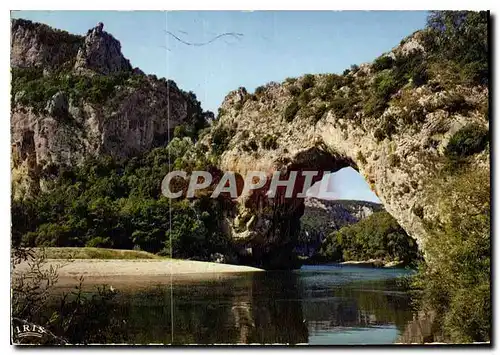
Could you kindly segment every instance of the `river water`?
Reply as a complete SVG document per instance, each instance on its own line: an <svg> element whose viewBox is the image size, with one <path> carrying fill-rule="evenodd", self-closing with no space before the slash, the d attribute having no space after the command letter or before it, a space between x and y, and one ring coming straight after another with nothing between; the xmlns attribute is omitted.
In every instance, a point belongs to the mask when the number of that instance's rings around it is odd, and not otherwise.
<svg viewBox="0 0 500 355"><path fill-rule="evenodd" d="M233 344L237 343L334 345L373 344L388 344L396 342L413 316L409 294L402 285L401 278L409 274L408 270L367 268L348 266L323 265L319 266L305 266L298 270L290 272L263 272L232 274L216 279L175 281L172 286L167 280L141 288L128 287L118 290L112 304L92 312L75 327L70 342L94 342L144 344ZM95 331L93 337L89 339L91 331Z"/></svg>

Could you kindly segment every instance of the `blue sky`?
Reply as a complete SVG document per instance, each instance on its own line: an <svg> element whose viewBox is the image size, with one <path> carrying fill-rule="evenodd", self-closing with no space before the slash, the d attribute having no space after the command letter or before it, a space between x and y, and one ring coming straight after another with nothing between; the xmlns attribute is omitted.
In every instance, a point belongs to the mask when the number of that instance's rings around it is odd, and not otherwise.
<svg viewBox="0 0 500 355"><path fill-rule="evenodd" d="M242 86L251 92L258 86L271 81L281 82L287 77L294 77L309 73L340 73L351 65L370 61L398 44L404 37L425 26L427 13L423 11L255 11L251 12L211 11L48 11L15 11L11 15L44 23L73 33L84 34L99 22L104 22L104 30L112 34L122 43L122 51L132 64L148 74L171 78L183 89L195 93L205 109L216 112L218 107L228 92ZM347 169L336 180L335 184L344 183L349 191L366 191L360 195L369 201L375 198L366 192L367 187L362 178L351 169ZM234 32L244 34L238 39L227 37L202 47L186 46L165 33L166 29L188 42L206 42L221 33ZM338 195L341 191L336 189Z"/></svg>

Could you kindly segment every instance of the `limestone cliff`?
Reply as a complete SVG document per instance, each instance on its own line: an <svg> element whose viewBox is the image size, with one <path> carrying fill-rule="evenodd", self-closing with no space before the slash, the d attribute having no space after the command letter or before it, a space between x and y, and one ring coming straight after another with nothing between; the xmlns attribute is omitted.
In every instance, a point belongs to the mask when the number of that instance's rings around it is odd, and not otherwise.
<svg viewBox="0 0 500 355"><path fill-rule="evenodd" d="M436 210L425 203L425 197L436 175L446 164L446 150L451 138L467 125L488 131L488 86L466 83L450 84L448 78L454 74L452 69L432 64L426 50L423 32L417 32L371 63L353 67L342 75L306 75L296 79L290 78L281 83L270 83L259 88L252 94L241 88L228 94L219 111L218 119L204 144L222 150L220 165L222 170L234 171L244 175L249 170L281 171L284 177L292 170L307 170L334 171L350 166L358 171L377 195L388 212L393 215L404 229L422 245L425 241L424 219L435 215ZM262 258L287 263L290 257L287 252L294 240L295 221L304 213L303 199L279 200L266 198L264 193L255 192L238 198L239 215L234 219L232 233L236 240L249 247ZM489 152L485 150L469 158L477 169L489 169ZM221 134L227 137L220 149ZM282 219L276 220L277 210ZM218 142L214 143L214 136L218 137Z"/></svg>
<svg viewBox="0 0 500 355"><path fill-rule="evenodd" d="M118 159L130 157L167 143L169 136L178 124L191 124L202 115L200 104L193 95L180 90L173 81L147 76L137 69L133 69L128 60L122 55L120 42L103 30L102 23L87 32L86 36L71 35L66 32L53 29L48 26L21 19L12 20L11 27L12 104L11 111L11 141L13 152L13 167L14 197L20 197L27 193L36 194L40 187L39 174L51 164L62 165L71 165L79 163L89 156L108 155Z"/></svg>

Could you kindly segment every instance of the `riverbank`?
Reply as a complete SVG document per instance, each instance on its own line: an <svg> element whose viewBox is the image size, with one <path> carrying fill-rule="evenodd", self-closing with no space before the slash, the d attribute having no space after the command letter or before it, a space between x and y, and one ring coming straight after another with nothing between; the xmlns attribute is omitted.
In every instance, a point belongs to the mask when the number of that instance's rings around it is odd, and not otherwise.
<svg viewBox="0 0 500 355"><path fill-rule="evenodd" d="M83 259L74 260L60 259L51 259L44 263L43 269L57 268L58 278L57 287L66 288L78 284L82 276L84 280L84 285L88 286L102 284L107 284L122 287L169 283L170 281L203 280L217 279L230 277L242 273L264 271L255 267L186 260L164 259L109 260ZM29 268L28 262L21 262L13 271L13 277L21 277Z"/></svg>

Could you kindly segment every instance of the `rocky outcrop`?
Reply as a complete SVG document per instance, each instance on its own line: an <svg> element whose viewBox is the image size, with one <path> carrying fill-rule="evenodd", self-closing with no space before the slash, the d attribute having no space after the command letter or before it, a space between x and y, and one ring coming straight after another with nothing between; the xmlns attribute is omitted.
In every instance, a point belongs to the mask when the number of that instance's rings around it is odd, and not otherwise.
<svg viewBox="0 0 500 355"><path fill-rule="evenodd" d="M88 31L87 35L83 44L79 49L76 57L75 70L78 72L84 72L88 70L102 74L110 74L125 71L130 71L132 68L129 61L122 55L120 42L108 33L103 30L103 24L99 23L96 27Z"/></svg>
<svg viewBox="0 0 500 355"><path fill-rule="evenodd" d="M280 171L284 180L291 171L317 170L321 172L334 172L348 165L358 171L377 195L385 208L422 247L427 236L422 221L435 213L433 206L426 205L425 196L431 190L434 177L444 164L443 154L451 137L464 126L473 123L488 129L487 110L488 88L483 86L457 86L445 89L441 84L439 74L416 88L411 81L382 102L386 105L378 114L372 112L379 103L366 99L373 87L383 90L385 82L390 80L389 71L366 64L341 76L325 75L308 75L280 83L270 83L249 95L243 88L229 93L222 104L218 120L212 132L230 131L227 146L220 159L221 170L234 171L244 176L248 171L257 170L268 172L269 176L276 171ZM266 197L267 184L262 191L251 191L238 199L238 216L233 220L232 236L262 260L273 259L290 260L289 246L295 242L294 226L303 213L304 201L298 198L287 199ZM418 32L385 56L409 62L415 56L426 57ZM489 169L489 152L484 152L475 158L477 168ZM270 147L267 143L270 136L274 144ZM204 144L213 145L208 136Z"/></svg>
<svg viewBox="0 0 500 355"><path fill-rule="evenodd" d="M40 187L38 174L53 165L77 165L90 156L109 155L116 159L124 159L150 150L155 147L166 145L176 126L180 124L190 124L195 115L202 115L200 104L193 95L180 90L174 82L145 75L138 69L133 70L128 60L122 56L120 42L104 31L101 25L88 31L85 37L76 36L42 25L23 20L13 20L11 38L11 66L19 72L29 72L20 79L13 77L14 98L11 110L11 142L15 159L14 175L25 182L18 184L14 183L14 197L20 197L27 193L36 194ZM56 93L41 102L35 102L53 88L57 89ZM26 80L42 84L39 92L32 94L36 85L24 85ZM37 74L36 68L43 69L43 74ZM25 148L29 140L29 149Z"/></svg>
<svg viewBox="0 0 500 355"><path fill-rule="evenodd" d="M67 63L71 63L75 58L78 51L84 40L84 36L69 34L68 32L54 29L44 24L38 23L34 23L28 20L20 19L14 19L11 23L11 67L40 67L47 71L60 67Z"/></svg>

